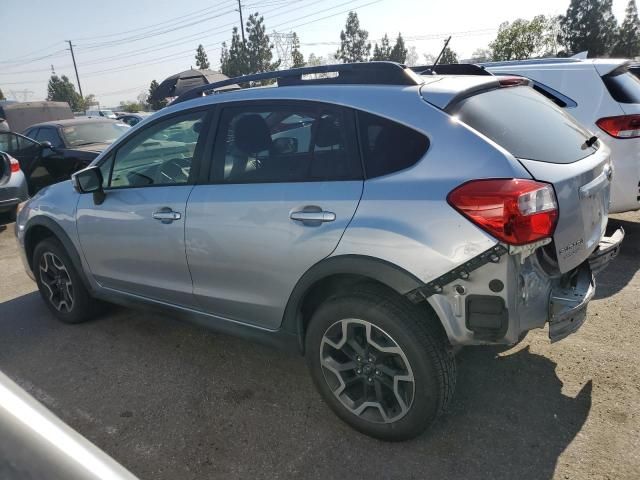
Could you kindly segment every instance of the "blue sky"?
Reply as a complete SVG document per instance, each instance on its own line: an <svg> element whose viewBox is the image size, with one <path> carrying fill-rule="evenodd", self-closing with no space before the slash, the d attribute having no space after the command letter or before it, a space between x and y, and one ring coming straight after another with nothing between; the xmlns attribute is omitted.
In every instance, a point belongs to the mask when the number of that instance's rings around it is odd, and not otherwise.
<svg viewBox="0 0 640 480"><path fill-rule="evenodd" d="M230 39L232 25L238 25L237 0L111 0L98 2L93 0L1 0L0 18L4 29L0 53L0 87L8 98L14 94L22 101L26 89L28 100L43 99L46 95L46 86L53 65L57 74L65 74L76 83L70 55L65 40L73 40L84 95L94 93L102 105L115 106L122 100L134 100L140 92L146 90L152 78L160 81L170 75L195 65L194 54L198 43L204 44L213 67L218 66L221 42ZM303 54L330 55L335 51L349 8L357 11L363 28L368 29L371 40L379 39L386 32L393 38L401 31L409 46L415 46L419 53L437 54L446 35L453 34L451 46L463 57L468 57L477 48L483 48L493 39L500 23L518 18L531 18L537 14L557 14L566 12L569 0L474 0L261 0L242 0L244 16L257 10L264 15L267 31L289 32L294 29L301 38ZM627 0L613 0L614 12L620 22L623 18Z"/></svg>

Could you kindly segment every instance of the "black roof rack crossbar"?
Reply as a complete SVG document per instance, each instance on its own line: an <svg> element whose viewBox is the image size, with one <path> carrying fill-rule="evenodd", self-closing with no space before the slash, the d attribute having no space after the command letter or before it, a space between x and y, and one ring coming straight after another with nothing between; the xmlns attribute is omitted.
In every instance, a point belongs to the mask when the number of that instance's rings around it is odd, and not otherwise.
<svg viewBox="0 0 640 480"><path fill-rule="evenodd" d="M482 75L486 76L492 74L486 70L483 66L474 64L466 64L443 64L419 66L414 66L410 67L415 73L431 75L429 74L444 75Z"/></svg>
<svg viewBox="0 0 640 480"><path fill-rule="evenodd" d="M211 92L226 86L237 84L244 84L266 80L277 80L279 86L320 84L318 85L335 84L366 84L389 85L417 85L421 83L419 77L415 76L414 72L402 65L394 62L363 62L361 63L351 63L305 67L286 70L259 73L232 78L197 87L188 91L172 102L174 104L200 97L206 92ZM338 76L322 78L303 79L304 75L322 74L338 72Z"/></svg>

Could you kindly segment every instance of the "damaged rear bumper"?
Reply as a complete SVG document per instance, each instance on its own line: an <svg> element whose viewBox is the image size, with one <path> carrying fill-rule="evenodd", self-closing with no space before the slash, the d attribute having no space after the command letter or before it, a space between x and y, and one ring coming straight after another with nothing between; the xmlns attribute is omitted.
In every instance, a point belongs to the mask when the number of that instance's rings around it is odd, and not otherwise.
<svg viewBox="0 0 640 480"><path fill-rule="evenodd" d="M557 287L552 290L550 301L549 330L549 338L551 342L559 341L579 329L586 319L588 304L595 294L595 284L594 275L604 269L618 255L624 236L624 230L620 228L611 237L603 237L598 247L583 265L579 267L573 280L570 285Z"/></svg>

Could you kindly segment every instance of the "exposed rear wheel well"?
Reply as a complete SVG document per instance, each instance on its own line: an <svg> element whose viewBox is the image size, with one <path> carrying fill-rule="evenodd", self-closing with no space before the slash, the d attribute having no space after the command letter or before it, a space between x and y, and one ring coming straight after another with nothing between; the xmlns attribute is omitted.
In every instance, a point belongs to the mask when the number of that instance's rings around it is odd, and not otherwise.
<svg viewBox="0 0 640 480"><path fill-rule="evenodd" d="M405 297L390 287L376 280L366 276L351 274L335 274L324 278L318 281L310 287L304 296L300 304L298 325L301 344L302 349L308 325L315 311L322 303L335 296L342 295L346 293L357 285L365 284L375 285L386 294L393 297L399 298L421 312L424 316L425 321L435 321L445 338L447 337L446 333L438 316L431 306L426 302L422 302L418 304L414 304Z"/></svg>
<svg viewBox="0 0 640 480"><path fill-rule="evenodd" d="M56 237L54 233L48 228L44 226L40 225L35 225L27 231L25 239L25 251L27 256L27 260L32 270L34 269L32 264L33 258L33 254L36 246L42 241L47 238L52 237Z"/></svg>

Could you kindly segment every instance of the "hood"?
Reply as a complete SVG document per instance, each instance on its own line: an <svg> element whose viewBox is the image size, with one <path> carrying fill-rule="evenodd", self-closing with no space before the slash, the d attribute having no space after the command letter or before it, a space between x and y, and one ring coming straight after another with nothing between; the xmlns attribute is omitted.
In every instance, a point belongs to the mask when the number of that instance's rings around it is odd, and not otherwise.
<svg viewBox="0 0 640 480"><path fill-rule="evenodd" d="M98 154L110 146L110 143L93 143L88 145L77 146L70 148L73 150L87 152L94 152Z"/></svg>

